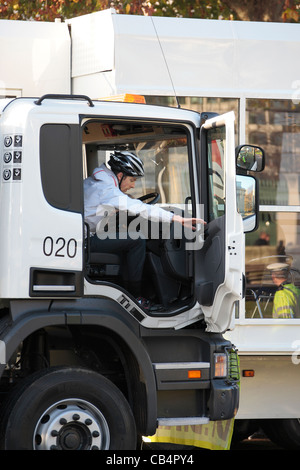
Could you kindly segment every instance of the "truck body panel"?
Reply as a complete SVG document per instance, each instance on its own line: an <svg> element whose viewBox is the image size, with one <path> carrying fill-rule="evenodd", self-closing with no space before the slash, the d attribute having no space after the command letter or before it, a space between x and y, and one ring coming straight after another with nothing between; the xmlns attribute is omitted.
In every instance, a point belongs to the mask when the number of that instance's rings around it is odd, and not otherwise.
<svg viewBox="0 0 300 470"><path fill-rule="evenodd" d="M290 60L299 48L298 24L263 23L240 21L227 21L185 18L171 18L150 16L118 15L111 10L68 20L72 29L72 35L80 36L86 52L93 60L83 62L80 49L74 48L71 60L85 68L80 75L78 67L73 75L73 93L82 93L89 88L92 98L122 93L136 93L155 96L241 97L245 96L278 97L290 97L292 81L299 77L299 65ZM98 54L94 41L89 40L90 36L98 34L99 26L110 29L106 37L113 38L109 51L111 58L104 73L94 67ZM255 64L255 70L251 70L250 64ZM155 71L160 70L159 76Z"/></svg>
<svg viewBox="0 0 300 470"><path fill-rule="evenodd" d="M71 93L70 73L71 69L71 40L67 25L63 23L51 22L0 20L0 42L2 53L3 66L1 70L0 87L1 96L17 97L26 96L38 96L48 93Z"/></svg>

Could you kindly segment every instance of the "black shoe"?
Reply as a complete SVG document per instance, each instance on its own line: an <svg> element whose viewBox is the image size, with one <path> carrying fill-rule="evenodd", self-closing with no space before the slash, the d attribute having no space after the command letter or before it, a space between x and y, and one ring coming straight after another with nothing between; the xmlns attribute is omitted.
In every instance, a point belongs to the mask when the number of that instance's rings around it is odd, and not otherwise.
<svg viewBox="0 0 300 470"><path fill-rule="evenodd" d="M153 303L149 300L143 297L138 297L137 300L141 307L147 311L152 312L158 312L164 310L163 306L159 304L155 304Z"/></svg>

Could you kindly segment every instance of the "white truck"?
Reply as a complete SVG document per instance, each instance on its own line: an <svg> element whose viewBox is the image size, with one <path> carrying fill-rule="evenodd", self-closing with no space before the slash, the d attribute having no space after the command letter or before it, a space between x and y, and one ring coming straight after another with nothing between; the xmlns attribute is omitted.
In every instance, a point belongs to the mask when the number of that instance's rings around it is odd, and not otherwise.
<svg viewBox="0 0 300 470"><path fill-rule="evenodd" d="M244 237L242 215L237 211L236 190L236 162L234 142L234 113L212 117L187 110L128 103L93 101L85 96L63 95L45 95L39 98L22 98L0 100L1 177L0 286L1 422L1 449L135 449L138 436L154 434L159 424L178 425L232 418L237 413L239 397L236 349L222 334L231 325L243 294ZM112 149L133 149L145 163L145 176L136 187L135 197L159 193L161 206L166 210L204 217L207 222L204 235L200 229L190 233L170 227L170 236L164 238L161 231L147 241L147 259L144 272L144 295L163 305L163 312L145 311L124 287L119 275L122 260L114 254L89 253L88 227L84 224L83 181L100 162L105 162ZM239 197L251 196L253 205L244 216L252 217L254 229L256 216L256 180L246 174L238 178ZM237 160L242 153L251 167L257 157L253 147L241 147Z"/></svg>
<svg viewBox="0 0 300 470"><path fill-rule="evenodd" d="M270 281L265 268L277 254L277 246L283 241L293 269L300 269L300 204L298 156L299 152L299 132L300 62L295 60L299 46L299 24L287 24L149 17L130 15L117 15L112 9L72 19L65 23L43 23L1 20L0 38L3 66L0 78L0 93L5 96L40 96L46 93L68 93L87 94L93 98L129 92L147 95L147 102L176 105L176 97L183 107L199 111L223 113L234 110L236 118L236 143L251 142L261 144L268 156L265 170L260 177L259 231L268 231L271 237L269 246L261 247L254 246L256 235L247 234L245 255L246 271L253 270L253 264L261 270L260 278L268 281L262 286L252 282L246 285L259 294L265 286L270 292ZM255 297L248 295L246 302L241 302L236 316L234 328L223 335L238 347L242 374L240 403L236 419L237 428L245 429L244 437L262 424L272 438L279 440L281 445L299 447L299 421L300 411L298 393L300 384L299 363L300 319L274 319L270 314L271 298L266 312L263 294L261 316L253 304Z"/></svg>

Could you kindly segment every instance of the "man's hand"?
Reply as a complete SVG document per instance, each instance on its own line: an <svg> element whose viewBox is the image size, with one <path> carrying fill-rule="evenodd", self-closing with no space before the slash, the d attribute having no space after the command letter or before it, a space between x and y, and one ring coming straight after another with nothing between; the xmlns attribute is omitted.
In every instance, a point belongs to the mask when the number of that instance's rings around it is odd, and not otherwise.
<svg viewBox="0 0 300 470"><path fill-rule="evenodd" d="M178 215L174 215L172 221L175 222L179 223L194 230L196 230L196 226L197 224L206 225L206 223L203 219L195 218L185 218Z"/></svg>

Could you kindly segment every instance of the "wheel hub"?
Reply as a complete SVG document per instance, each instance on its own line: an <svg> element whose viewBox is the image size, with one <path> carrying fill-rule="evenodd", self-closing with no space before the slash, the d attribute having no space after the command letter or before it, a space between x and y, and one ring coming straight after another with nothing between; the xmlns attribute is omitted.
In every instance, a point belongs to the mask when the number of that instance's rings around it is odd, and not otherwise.
<svg viewBox="0 0 300 470"><path fill-rule="evenodd" d="M39 420L34 431L34 449L39 450L109 450L110 436L108 425L104 416L95 406L84 400L70 399L58 402L54 404L45 411Z"/></svg>

